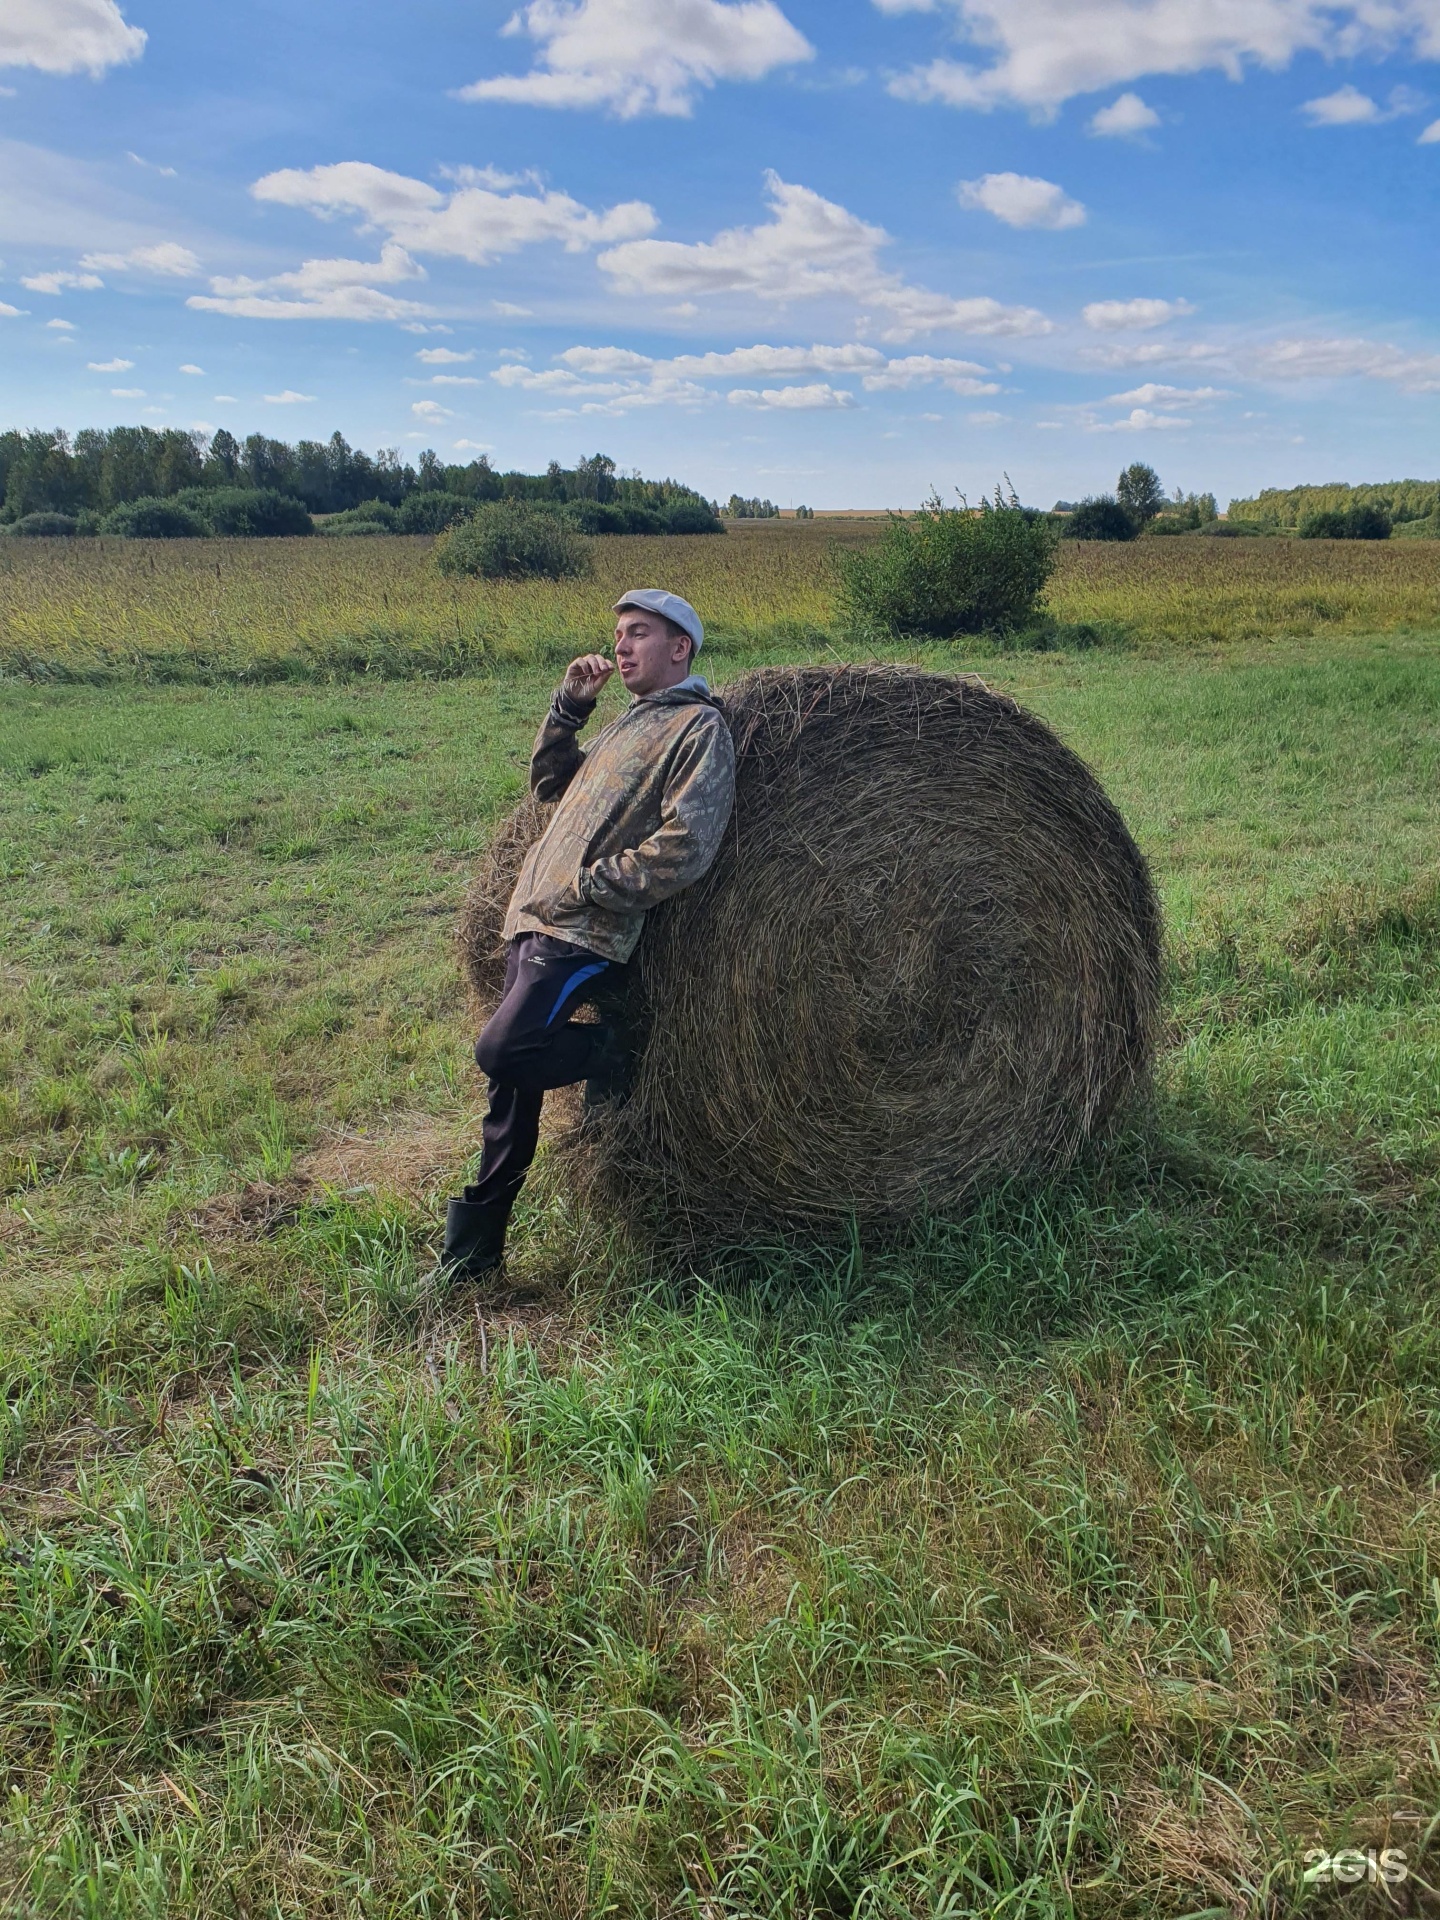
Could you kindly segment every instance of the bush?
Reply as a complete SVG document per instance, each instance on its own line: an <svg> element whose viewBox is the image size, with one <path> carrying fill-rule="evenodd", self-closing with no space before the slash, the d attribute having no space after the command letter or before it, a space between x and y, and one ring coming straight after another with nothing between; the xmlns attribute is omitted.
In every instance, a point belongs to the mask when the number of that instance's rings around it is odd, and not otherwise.
<svg viewBox="0 0 1440 1920"><path fill-rule="evenodd" d="M565 504L559 511L565 522L587 536L628 534L634 532L660 532L659 515L642 508L632 509L613 503L583 500Z"/></svg>
<svg viewBox="0 0 1440 1920"><path fill-rule="evenodd" d="M212 534L222 537L304 537L314 533L313 523L302 501L273 489L223 488L209 491L188 490L179 498L207 521Z"/></svg>
<svg viewBox="0 0 1440 1920"><path fill-rule="evenodd" d="M1064 523L1063 538L1108 541L1127 541L1135 538L1138 530L1135 520L1113 495L1090 496L1077 504Z"/></svg>
<svg viewBox="0 0 1440 1920"><path fill-rule="evenodd" d="M318 531L326 535L373 535L394 533L397 529L397 510L388 503L375 499L327 517L320 523Z"/></svg>
<svg viewBox="0 0 1440 1920"><path fill-rule="evenodd" d="M406 535L438 534L474 513L478 504L475 498L439 489L412 492L397 510L394 520L395 531Z"/></svg>
<svg viewBox="0 0 1440 1920"><path fill-rule="evenodd" d="M1345 509L1330 509L1311 512L1303 517L1298 528L1298 537L1308 539L1389 539L1393 527L1389 516L1382 508L1365 504L1354 504Z"/></svg>
<svg viewBox="0 0 1440 1920"><path fill-rule="evenodd" d="M309 514L299 500L273 489L228 488L210 489L195 487L172 496L142 498L114 509L99 522L97 531L109 535L130 538L226 537L234 538L309 536L314 530Z"/></svg>
<svg viewBox="0 0 1440 1920"><path fill-rule="evenodd" d="M705 501L680 499L671 502L663 511L664 530L671 534L724 534L726 529L723 521Z"/></svg>
<svg viewBox="0 0 1440 1920"><path fill-rule="evenodd" d="M204 537L211 531L208 523L193 509L170 498L143 497L111 510L100 522L99 531L104 535L126 538L181 538Z"/></svg>
<svg viewBox="0 0 1440 1920"><path fill-rule="evenodd" d="M1055 560L1055 539L1047 520L1000 496L978 509L946 507L934 496L911 519L892 518L875 549L841 553L843 611L858 625L900 637L923 636L946 638L965 633L1009 631L1030 622Z"/></svg>
<svg viewBox="0 0 1440 1920"><path fill-rule="evenodd" d="M59 512L37 511L21 517L6 530L13 537L67 537L75 535L79 530L79 524L75 518Z"/></svg>
<svg viewBox="0 0 1440 1920"><path fill-rule="evenodd" d="M587 573L591 563L590 542L556 512L518 500L501 500L483 504L472 517L453 526L437 543L436 561L442 572L478 575L489 578L544 577L554 579Z"/></svg>

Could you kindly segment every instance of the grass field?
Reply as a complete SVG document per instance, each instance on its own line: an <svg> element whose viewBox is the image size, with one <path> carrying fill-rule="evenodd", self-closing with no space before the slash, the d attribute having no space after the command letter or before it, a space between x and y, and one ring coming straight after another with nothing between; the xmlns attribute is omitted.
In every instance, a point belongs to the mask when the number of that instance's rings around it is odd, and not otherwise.
<svg viewBox="0 0 1440 1920"><path fill-rule="evenodd" d="M435 683L7 688L0 702L0 1143L8 1198L0 1219L0 1766L0 1910L28 1916L677 1916L699 1920L1433 1912L1430 1832L1440 1819L1440 1307L1436 1287L1440 1121L1440 654L1432 637L1334 636L985 658L983 671L1047 717L1098 768L1155 865L1170 922L1169 1034L1154 1099L1091 1166L879 1248L755 1248L682 1272L654 1269L540 1180L523 1205L513 1293L438 1295L423 1280L438 1210L474 1147L477 1091L450 933L487 827L517 791L550 675L542 661ZM1323 551L1310 575L1284 576L1293 548L1169 542L1155 558L1187 643L1281 592L1327 599L1327 625L1424 626L1436 585L1421 556ZM813 547L764 546L769 531L698 544L684 565L731 568L724 632L793 655L826 604ZM147 616L144 551L119 554L109 640L101 588L59 570L45 590L78 648L165 652L204 555L165 552ZM230 647L285 645L277 608L319 593L423 591L409 543L292 546L243 621L220 559ZM1143 600L1148 548L1071 558L1057 590L1082 618ZM1306 1849L1403 1847L1403 1886L1305 1887ZM30 550L3 580L9 639L45 598ZM515 629L558 645L573 609L515 593ZM750 552L775 569L750 603L737 557ZM596 628L606 585L575 601Z"/></svg>
<svg viewBox="0 0 1440 1920"><path fill-rule="evenodd" d="M464 674L569 658L577 642L600 644L609 628L608 607L627 585L663 579L703 608L714 652L743 660L780 646L853 645L836 622L834 548L874 539L879 520L736 522L724 537L604 539L591 579L566 585L456 581L434 570L429 539L274 541L17 541L0 543L0 673L41 681L130 678L189 683ZM1149 650L1292 635L1440 629L1440 544L1170 538L1123 544L1066 543L1048 596L1057 621Z"/></svg>

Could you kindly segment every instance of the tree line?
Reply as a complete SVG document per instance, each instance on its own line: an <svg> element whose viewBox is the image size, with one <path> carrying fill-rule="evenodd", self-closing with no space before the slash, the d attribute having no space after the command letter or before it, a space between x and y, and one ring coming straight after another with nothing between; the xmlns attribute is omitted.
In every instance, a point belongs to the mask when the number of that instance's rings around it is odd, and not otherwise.
<svg viewBox="0 0 1440 1920"><path fill-rule="evenodd" d="M307 514L331 516L371 506L401 510L412 496L444 494L466 506L504 498L585 508L599 531L653 530L646 522L686 519L713 521L719 510L695 490L671 479L655 480L618 472L614 461L600 452L565 468L553 460L542 474L495 470L486 454L464 464L446 463L430 448L411 466L392 448L371 455L351 446L337 430L328 441L301 440L294 445L257 433L240 440L223 428L212 434L137 426L67 432L10 430L0 435L0 524L12 527L37 515L63 516L75 524L67 530L95 531L104 517L140 502L185 500L185 511L200 511L207 494L228 496L245 491L297 501Z"/></svg>
<svg viewBox="0 0 1440 1920"><path fill-rule="evenodd" d="M1334 524L1338 519L1358 525L1363 517L1383 516L1393 528L1410 527L1422 532L1417 523L1426 522L1425 533L1440 531L1440 481L1427 482L1409 479L1395 482L1355 485L1331 483L1261 490L1255 497L1230 501L1229 520L1273 531L1302 531L1317 524Z"/></svg>

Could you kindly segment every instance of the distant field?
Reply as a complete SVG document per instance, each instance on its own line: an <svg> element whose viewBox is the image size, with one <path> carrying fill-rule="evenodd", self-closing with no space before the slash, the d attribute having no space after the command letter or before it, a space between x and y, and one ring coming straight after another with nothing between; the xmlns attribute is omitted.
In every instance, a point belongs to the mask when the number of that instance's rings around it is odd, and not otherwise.
<svg viewBox="0 0 1440 1920"><path fill-rule="evenodd" d="M834 550L873 539L881 521L835 518L741 523L723 537L606 539L598 543L596 573L587 581L565 584L456 582L434 571L429 539L210 542L8 541L0 544L0 673L40 680L134 678L183 682L451 675L508 663L549 663L605 636L610 603L625 586L663 581L691 597L706 619L714 651L744 658L777 646L867 648L836 625ZM1196 539L1063 546L1049 608L1061 623L1085 624L1138 646L1245 641L1283 635L1440 630L1440 542L1368 543Z"/></svg>

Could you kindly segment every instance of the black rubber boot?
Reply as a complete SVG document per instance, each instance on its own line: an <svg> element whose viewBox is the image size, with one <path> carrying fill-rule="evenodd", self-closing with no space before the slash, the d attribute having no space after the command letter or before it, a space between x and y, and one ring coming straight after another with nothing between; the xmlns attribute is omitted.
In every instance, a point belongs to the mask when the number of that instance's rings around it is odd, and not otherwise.
<svg viewBox="0 0 1440 1920"><path fill-rule="evenodd" d="M476 1203L462 1196L448 1202L445 1235L440 1267L452 1280L471 1281L496 1274L503 1265L506 1230L511 1209L508 1203Z"/></svg>
<svg viewBox="0 0 1440 1920"><path fill-rule="evenodd" d="M583 1107L590 1110L612 1101L623 1101L632 1088L637 1065L637 1050L633 1036L620 1022L604 1027L604 1038L593 1059L590 1075L585 1082Z"/></svg>

